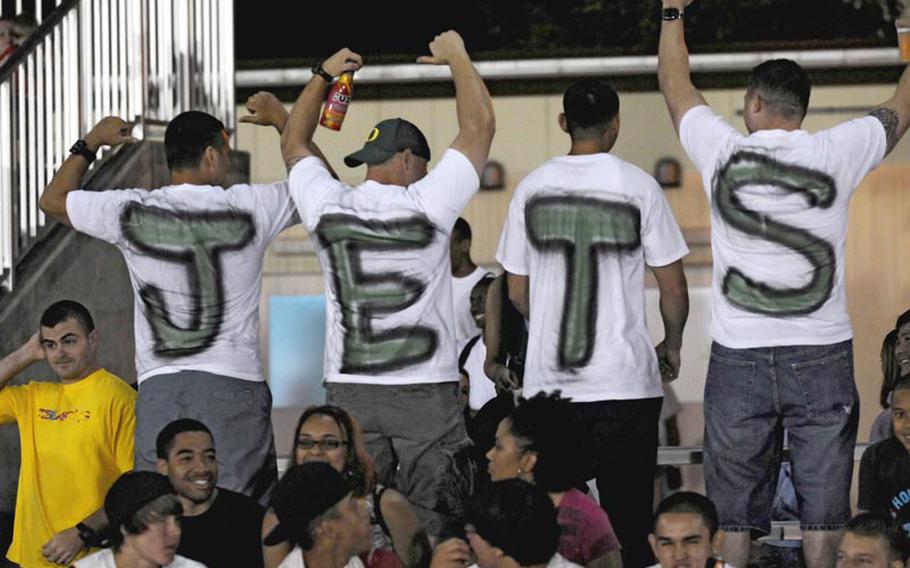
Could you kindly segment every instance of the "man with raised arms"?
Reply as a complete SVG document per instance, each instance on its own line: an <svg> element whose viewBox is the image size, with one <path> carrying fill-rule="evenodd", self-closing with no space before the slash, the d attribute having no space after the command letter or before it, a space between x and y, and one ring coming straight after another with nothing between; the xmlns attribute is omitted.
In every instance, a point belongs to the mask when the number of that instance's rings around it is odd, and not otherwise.
<svg viewBox="0 0 910 568"><path fill-rule="evenodd" d="M848 204L863 177L883 160L910 125L910 75L905 70L893 96L866 115L813 134L802 129L812 87L804 70L792 60L769 60L755 67L745 94L743 114L747 135L737 130L711 109L691 81L687 47L684 38L684 13L691 0L664 0L659 55L659 82L684 150L698 169L711 206L713 342L705 390L705 472L707 495L717 504L724 538L723 557L736 565L747 565L751 536L769 532L780 425L787 429L795 489L799 497L803 552L808 568L831 568L841 528L850 517L849 499L859 408L853 373L852 329L847 309L844 276Z"/></svg>
<svg viewBox="0 0 910 568"><path fill-rule="evenodd" d="M367 164L366 180L355 188L333 178L323 160L309 151L326 86L336 75L361 68L362 57L344 48L314 67L314 75L296 102L281 140L284 158L290 170L291 192L301 217L313 239L326 278L327 310L325 364L328 402L346 409L360 422L381 483L399 488L409 499L430 534L439 535L459 530L467 483L456 456L469 442L458 404L458 373L448 240L459 213L479 188L479 174L486 162L494 131L492 101L458 34L450 30L436 37L429 45L431 55L419 58L420 63L449 66L455 87L459 134L429 174L430 146L417 126L401 118L382 119L369 134L362 148L344 159L349 167Z"/></svg>

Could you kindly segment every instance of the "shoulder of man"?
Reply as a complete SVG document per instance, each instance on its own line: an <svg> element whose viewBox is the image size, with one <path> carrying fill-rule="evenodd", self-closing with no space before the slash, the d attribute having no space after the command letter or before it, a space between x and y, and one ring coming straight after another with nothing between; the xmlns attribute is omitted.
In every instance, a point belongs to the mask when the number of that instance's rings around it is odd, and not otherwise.
<svg viewBox="0 0 910 568"><path fill-rule="evenodd" d="M243 494L234 491L219 487L216 502L218 506L233 511L241 511L245 514L250 514L254 513L262 516L265 512L265 508L255 500Z"/></svg>

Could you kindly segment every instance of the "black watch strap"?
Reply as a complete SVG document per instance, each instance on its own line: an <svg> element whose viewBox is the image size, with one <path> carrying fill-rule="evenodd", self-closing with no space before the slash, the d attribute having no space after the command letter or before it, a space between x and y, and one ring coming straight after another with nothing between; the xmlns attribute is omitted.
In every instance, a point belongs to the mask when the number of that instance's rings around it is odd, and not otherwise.
<svg viewBox="0 0 910 568"><path fill-rule="evenodd" d="M662 11L662 20L667 21L672 21L682 19L684 12L675 7L665 7Z"/></svg>
<svg viewBox="0 0 910 568"><path fill-rule="evenodd" d="M320 76L329 83L333 82L334 77L330 74L323 68L322 61L318 61L311 69L311 73L315 76L317 75Z"/></svg>
<svg viewBox="0 0 910 568"><path fill-rule="evenodd" d="M84 139L80 139L69 149L70 153L82 156L87 160L89 164L93 163L96 158L96 152L89 149Z"/></svg>
<svg viewBox="0 0 910 568"><path fill-rule="evenodd" d="M81 539L86 546L90 545L94 540L97 535L96 531L84 523L80 522L74 527L77 529L79 538Z"/></svg>

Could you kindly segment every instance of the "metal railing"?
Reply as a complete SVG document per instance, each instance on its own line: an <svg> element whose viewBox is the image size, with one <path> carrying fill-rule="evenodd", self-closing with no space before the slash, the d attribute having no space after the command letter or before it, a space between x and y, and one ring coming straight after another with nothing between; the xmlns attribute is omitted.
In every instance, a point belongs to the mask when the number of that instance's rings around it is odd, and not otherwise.
<svg viewBox="0 0 910 568"><path fill-rule="evenodd" d="M235 109L234 97L233 0L58 0L58 6L0 68L0 288L12 291L16 263L41 238L49 223L38 207L39 196L67 155L67 148L104 116L114 115L137 120L165 121L187 109L203 110L222 119L229 128L233 128Z"/></svg>

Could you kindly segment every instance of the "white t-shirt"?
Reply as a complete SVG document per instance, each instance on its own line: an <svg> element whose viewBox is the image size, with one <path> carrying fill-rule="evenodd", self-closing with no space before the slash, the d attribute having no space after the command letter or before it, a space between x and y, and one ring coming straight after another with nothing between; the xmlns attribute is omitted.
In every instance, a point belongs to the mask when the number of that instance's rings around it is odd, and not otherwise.
<svg viewBox="0 0 910 568"><path fill-rule="evenodd" d="M471 162L459 152L450 148L427 176L407 187L366 181L355 188L332 178L322 161L312 156L302 160L293 167L289 180L292 197L313 240L326 280L327 311L324 370L326 382L398 385L426 383L457 382L458 375L448 238L458 215L480 186L478 176Z"/></svg>
<svg viewBox="0 0 910 568"><path fill-rule="evenodd" d="M166 187L151 191L140 189L70 192L67 197L67 213L74 229L116 245L124 255L134 292L136 363L139 383L152 376L184 370L197 370L250 381L263 381L259 350L259 311L262 264L267 245L283 230L297 221L285 182L267 185L238 184L226 190L220 187L185 185Z"/></svg>
<svg viewBox="0 0 910 568"><path fill-rule="evenodd" d="M541 391L561 390L563 395L579 402L649 398L663 396L655 351L645 322L644 265L659 267L674 263L689 251L660 186L648 173L608 153L555 157L530 173L516 188L496 256L507 272L530 277L530 321L523 393L527 398Z"/></svg>
<svg viewBox="0 0 910 568"><path fill-rule="evenodd" d="M464 277L452 277L452 284L455 321L456 343L456 350L460 354L467 342L481 331L471 313L470 295L473 288L480 280L491 272L481 267L477 267L472 273Z"/></svg>
<svg viewBox="0 0 910 568"><path fill-rule="evenodd" d="M296 546L285 558L277 568L305 568L305 564L302 549L298 546ZM345 568L366 568L358 556L353 556L345 566Z"/></svg>
<svg viewBox="0 0 910 568"><path fill-rule="evenodd" d="M117 568L114 557L114 551L108 548L99 551L83 558L74 563L75 568ZM204 564L198 562L175 554L174 561L163 568L207 568Z"/></svg>
<svg viewBox="0 0 910 568"><path fill-rule="evenodd" d="M834 343L852 338L844 285L845 249L849 199L865 175L884 158L887 137L879 120L873 117L854 119L812 135L805 131L761 130L745 137L708 107L700 105L688 111L680 122L680 142L699 171L711 205L713 272L713 339L731 348Z"/></svg>
<svg viewBox="0 0 910 568"><path fill-rule="evenodd" d="M490 400L496 397L496 390L495 385L489 377L484 373L484 365L487 351L482 336L475 336L479 339L471 345L463 364L463 368L468 375L469 383L469 391L468 404L471 410L479 410ZM459 358L464 358L466 353L462 352Z"/></svg>

